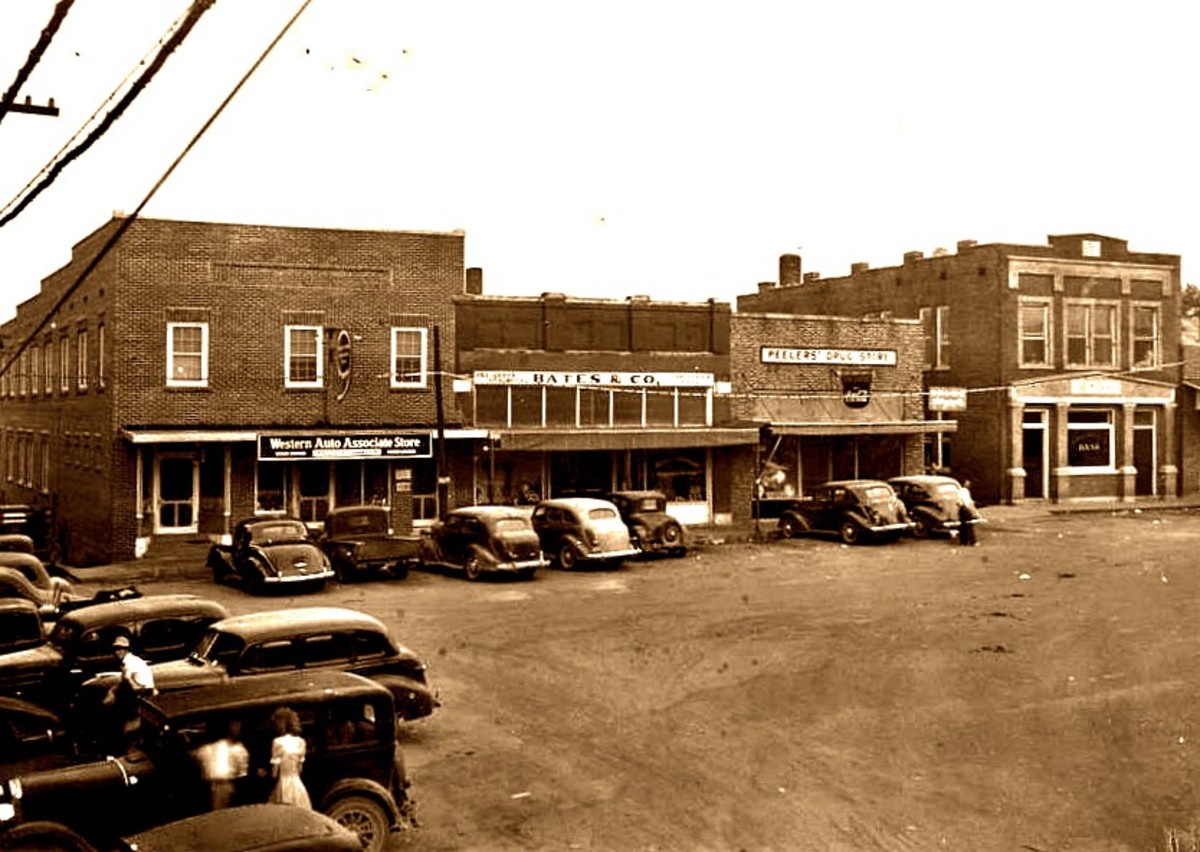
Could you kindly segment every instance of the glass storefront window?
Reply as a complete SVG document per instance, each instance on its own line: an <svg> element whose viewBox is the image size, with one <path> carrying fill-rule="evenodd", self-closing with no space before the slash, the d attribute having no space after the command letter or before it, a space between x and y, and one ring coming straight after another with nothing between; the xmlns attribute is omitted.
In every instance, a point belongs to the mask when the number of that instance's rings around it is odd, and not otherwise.
<svg viewBox="0 0 1200 852"><path fill-rule="evenodd" d="M514 386L509 388L511 395L511 408L512 426L542 426L542 387L534 387Z"/></svg>
<svg viewBox="0 0 1200 852"><path fill-rule="evenodd" d="M504 386L496 386L484 385L475 387L475 421L478 426L506 426L508 414L508 388Z"/></svg>
<svg viewBox="0 0 1200 852"><path fill-rule="evenodd" d="M1067 464L1072 467L1097 468L1108 469L1114 467L1113 448L1113 420L1111 410L1084 410L1068 411L1068 455Z"/></svg>
<svg viewBox="0 0 1200 852"><path fill-rule="evenodd" d="M702 391L692 392L681 390L679 393L678 414L678 426L700 426L709 425L708 418L707 393Z"/></svg>
<svg viewBox="0 0 1200 852"><path fill-rule="evenodd" d="M648 454L653 487L666 495L668 502L693 502L706 500L706 450L699 448L658 451Z"/></svg>
<svg viewBox="0 0 1200 852"><path fill-rule="evenodd" d="M646 426L672 426L675 422L675 403L676 391L672 389L647 389L645 403L646 417Z"/></svg>
<svg viewBox="0 0 1200 852"><path fill-rule="evenodd" d="M618 391L613 392L612 397L613 403L613 424L620 426L640 426L642 422L642 410L643 396L641 391Z"/></svg>
<svg viewBox="0 0 1200 852"><path fill-rule="evenodd" d="M565 388L551 387L546 389L546 425L550 427L574 427L576 423L576 390L572 388Z"/></svg>
<svg viewBox="0 0 1200 852"><path fill-rule="evenodd" d="M579 393L580 426L610 426L609 406L610 392L606 389L580 388Z"/></svg>
<svg viewBox="0 0 1200 852"><path fill-rule="evenodd" d="M280 463L259 462L256 467L256 512L283 512L285 507L284 486L284 474L288 466Z"/></svg>

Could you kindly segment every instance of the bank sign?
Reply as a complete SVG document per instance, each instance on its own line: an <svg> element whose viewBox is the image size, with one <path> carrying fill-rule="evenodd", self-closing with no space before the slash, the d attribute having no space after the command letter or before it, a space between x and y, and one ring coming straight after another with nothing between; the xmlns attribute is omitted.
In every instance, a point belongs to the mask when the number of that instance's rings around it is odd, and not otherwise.
<svg viewBox="0 0 1200 852"><path fill-rule="evenodd" d="M761 347L761 361L765 364L803 364L849 366L896 366L897 362L896 350L864 349L805 348Z"/></svg>
<svg viewBox="0 0 1200 852"><path fill-rule="evenodd" d="M711 387L714 383L714 373L658 372L624 372L584 370L580 371L476 371L473 375L474 385L577 387L617 387L637 389L648 387Z"/></svg>
<svg viewBox="0 0 1200 852"><path fill-rule="evenodd" d="M430 433L405 433L383 432L379 433L338 433L303 435L294 434L259 434L258 439L258 461L365 459L432 458L432 442Z"/></svg>

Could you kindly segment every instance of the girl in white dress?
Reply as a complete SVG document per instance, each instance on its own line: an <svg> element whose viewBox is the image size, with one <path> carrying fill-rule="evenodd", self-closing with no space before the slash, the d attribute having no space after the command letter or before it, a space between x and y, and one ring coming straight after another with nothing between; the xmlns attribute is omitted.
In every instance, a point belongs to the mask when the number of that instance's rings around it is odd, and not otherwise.
<svg viewBox="0 0 1200 852"><path fill-rule="evenodd" d="M277 781L268 799L269 802L296 805L308 808L312 807L310 798L301 778L301 772L306 752L306 743L302 736L300 720L294 711L285 707L278 710L273 714L277 735L272 742L271 757L272 771Z"/></svg>

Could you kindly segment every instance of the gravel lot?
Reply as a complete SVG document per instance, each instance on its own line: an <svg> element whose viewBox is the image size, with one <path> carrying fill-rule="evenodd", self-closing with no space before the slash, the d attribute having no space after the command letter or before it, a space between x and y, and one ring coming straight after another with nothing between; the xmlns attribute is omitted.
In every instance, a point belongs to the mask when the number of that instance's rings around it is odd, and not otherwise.
<svg viewBox="0 0 1200 852"><path fill-rule="evenodd" d="M145 591L200 591L225 600L237 611L321 602L355 606L384 618L402 640L426 657L445 706L407 730L406 743L422 825L394 844L404 850L1046 850L1168 850L1168 832L1197 825L1200 715L1194 695L1200 661L1197 561L1200 515L1184 513L1022 514L997 510L972 549L937 540L848 548L828 539L715 546L681 560L631 563L617 572L545 573L532 582L468 582L456 577L415 572L408 580L337 587L307 598L258 600L195 579L142 584Z"/></svg>

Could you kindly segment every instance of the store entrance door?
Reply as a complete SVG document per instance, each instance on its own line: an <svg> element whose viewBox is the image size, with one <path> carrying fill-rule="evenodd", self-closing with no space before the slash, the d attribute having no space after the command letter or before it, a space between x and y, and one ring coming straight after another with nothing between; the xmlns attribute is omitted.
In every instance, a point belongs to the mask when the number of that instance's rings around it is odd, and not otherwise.
<svg viewBox="0 0 1200 852"><path fill-rule="evenodd" d="M199 479L199 466L194 455L168 455L157 458L157 473L155 480L156 533L197 533Z"/></svg>
<svg viewBox="0 0 1200 852"><path fill-rule="evenodd" d="M1025 471L1025 499L1045 499L1047 495L1047 477L1048 469L1045 462L1048 441L1047 420L1048 412L1043 410L1026 410L1023 415L1022 444L1022 466Z"/></svg>

